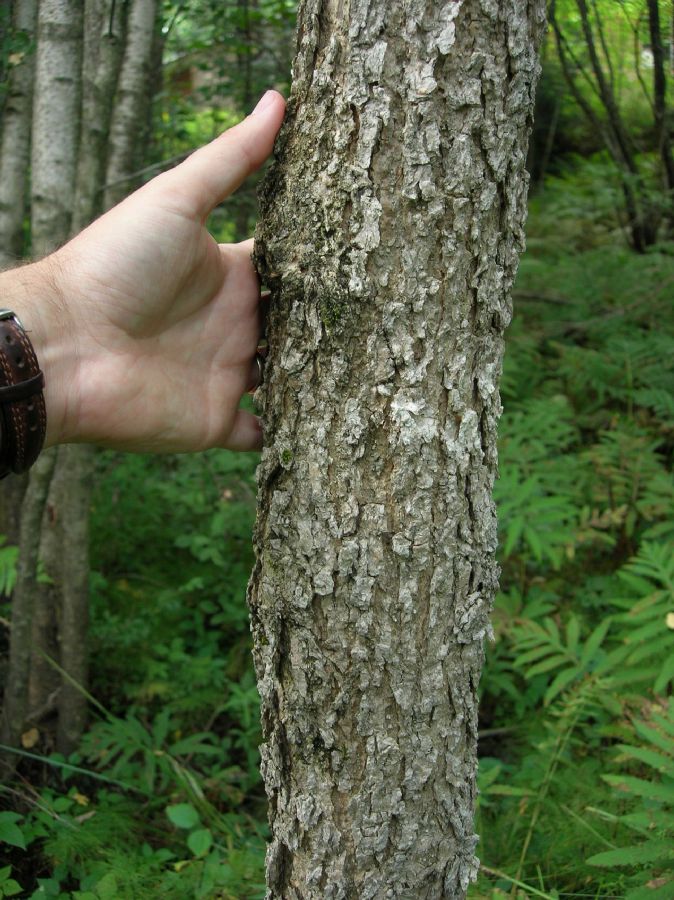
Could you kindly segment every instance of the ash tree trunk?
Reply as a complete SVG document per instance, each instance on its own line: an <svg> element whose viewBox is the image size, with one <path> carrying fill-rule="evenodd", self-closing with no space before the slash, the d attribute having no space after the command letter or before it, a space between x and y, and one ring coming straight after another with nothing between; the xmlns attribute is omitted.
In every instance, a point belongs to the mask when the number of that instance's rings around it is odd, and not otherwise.
<svg viewBox="0 0 674 900"><path fill-rule="evenodd" d="M460 0L438 3L427 0L306 0L300 5L298 47L288 118L277 144L277 159L264 185L255 261L272 294L265 382L260 392L267 444L259 471L260 498L255 538L257 557L249 597L263 726L262 769L269 799L272 839L267 858L268 898L462 898L477 869L474 825L478 683L497 576L495 511L492 501L504 329L512 316L509 295L523 241L527 177L524 169L545 8L543 0Z"/></svg>

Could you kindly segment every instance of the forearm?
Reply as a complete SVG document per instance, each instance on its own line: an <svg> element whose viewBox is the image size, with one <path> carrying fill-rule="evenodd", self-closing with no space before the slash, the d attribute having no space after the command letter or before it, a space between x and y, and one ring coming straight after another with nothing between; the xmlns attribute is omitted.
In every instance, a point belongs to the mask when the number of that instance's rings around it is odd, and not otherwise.
<svg viewBox="0 0 674 900"><path fill-rule="evenodd" d="M47 412L47 428L45 447L78 439L72 424L76 419L76 411L73 406L75 374L77 362L72 327L60 284L62 280L54 257L47 257L41 261L0 272L0 306L12 309L19 317L32 344L45 378L44 394Z"/></svg>

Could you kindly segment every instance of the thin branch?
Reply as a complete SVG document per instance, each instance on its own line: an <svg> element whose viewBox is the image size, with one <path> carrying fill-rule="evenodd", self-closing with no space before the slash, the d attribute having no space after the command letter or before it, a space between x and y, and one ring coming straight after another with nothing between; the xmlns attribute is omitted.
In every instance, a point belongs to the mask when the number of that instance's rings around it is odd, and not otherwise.
<svg viewBox="0 0 674 900"><path fill-rule="evenodd" d="M641 45L639 33L639 28L641 16L639 16L637 22L634 26L629 19L633 32L634 46L635 72L641 88L654 116L655 116L655 106L649 92L648 87L643 77L641 69Z"/></svg>
<svg viewBox="0 0 674 900"><path fill-rule="evenodd" d="M119 185L124 184L137 178L154 171L168 169L181 162L191 154L194 150L189 150L168 159L160 161L142 168L123 177L103 185L99 190L100 192Z"/></svg>
<svg viewBox="0 0 674 900"><path fill-rule="evenodd" d="M596 0L591 0L596 21L596 25L602 49L606 62L609 74L609 82L612 92L614 92L615 86L615 74L608 47L602 22Z"/></svg>

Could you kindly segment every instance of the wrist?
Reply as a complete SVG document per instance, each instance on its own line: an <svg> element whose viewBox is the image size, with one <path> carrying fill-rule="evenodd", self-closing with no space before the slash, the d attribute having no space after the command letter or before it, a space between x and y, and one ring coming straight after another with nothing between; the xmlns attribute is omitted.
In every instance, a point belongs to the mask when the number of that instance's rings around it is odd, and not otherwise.
<svg viewBox="0 0 674 900"><path fill-rule="evenodd" d="M73 399L76 364L75 341L57 264L51 256L37 262L0 273L0 303L14 311L20 319L30 340L45 380L44 393L47 415L47 429L44 448L60 443L76 440L75 413Z"/></svg>

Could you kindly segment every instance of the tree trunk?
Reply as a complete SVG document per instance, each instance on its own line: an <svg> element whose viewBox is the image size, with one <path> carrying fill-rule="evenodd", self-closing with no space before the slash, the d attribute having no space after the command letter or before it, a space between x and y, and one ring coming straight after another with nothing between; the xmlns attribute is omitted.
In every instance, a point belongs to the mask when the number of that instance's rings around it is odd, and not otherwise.
<svg viewBox="0 0 674 900"><path fill-rule="evenodd" d="M31 238L33 255L41 257L68 238L71 223L79 124L82 24L82 4L76 0L40 0L38 16L32 132L31 190ZM12 628L10 644L10 671L5 692L5 701L9 708L6 743L14 743L18 737L18 730L29 714L29 698L32 710L51 708L56 679L45 667L45 655L53 655L56 646L52 639L55 633L52 586L37 581L37 565L42 529L34 527L33 508L28 502L33 494L41 496L55 469L56 448L44 452L31 472L21 523L20 566L24 574L18 582L14 593L12 619L18 614L23 622L22 628ZM47 576L61 559L55 550L43 563ZM24 665L26 658L32 658L31 670L27 681ZM50 500L47 486L47 505L57 516L57 507ZM21 661L12 670L11 657ZM30 516L31 527L24 524L25 516ZM34 490L30 485L33 479L37 482Z"/></svg>
<svg viewBox="0 0 674 900"><path fill-rule="evenodd" d="M108 142L114 97L120 70L125 37L125 5L114 0L89 0L85 7L82 79L82 111L72 230L74 235L90 223L101 210L103 199L102 189L107 164Z"/></svg>
<svg viewBox="0 0 674 900"><path fill-rule="evenodd" d="M58 710L56 746L60 753L68 754L76 747L86 724L87 702L84 690L88 682L89 568L89 513L93 480L94 448L86 446L67 446L59 449L59 473L64 475L56 502L60 521L58 545L62 560L58 600L59 661L66 675L59 678ZM90 0L85 9L82 72L82 113L71 231L76 234L100 212L103 195L102 190L105 174L107 141L112 113L112 101L120 71L124 41L124 6L112 0Z"/></svg>
<svg viewBox="0 0 674 900"><path fill-rule="evenodd" d="M30 158L32 105L35 54L32 46L35 38L37 7L37 0L24 0L13 7L11 21L12 33L23 32L27 37L29 44L20 61L11 68L8 80L7 93L3 114L0 147L0 269L11 266L22 257L24 249L24 220L26 212L27 181ZM3 484L0 493L0 532L10 545L19 545L19 536L21 507L28 481L27 476L8 478Z"/></svg>
<svg viewBox="0 0 674 900"><path fill-rule="evenodd" d="M3 744L16 746L28 714L28 693L29 689L35 576L37 567L40 528L56 457L52 454L43 454L33 468L22 509L21 526L21 552L18 563L17 580L12 601L12 626L8 669L3 700L3 712L0 730L0 739ZM7 761L11 765L16 761L11 758Z"/></svg>
<svg viewBox="0 0 674 900"><path fill-rule="evenodd" d="M34 53L31 47L23 56L20 62L11 68L3 117L0 151L0 269L9 266L16 262L23 255L23 225L26 205L27 175L29 168L32 101L34 70ZM35 33L37 0L24 0L15 6L12 27L13 31L23 31L33 44Z"/></svg>
<svg viewBox="0 0 674 900"><path fill-rule="evenodd" d="M41 0L39 8L36 83L33 118L32 167L32 255L37 258L45 255L70 236L78 145L81 83L82 3L77 0Z"/></svg>
<svg viewBox="0 0 674 900"><path fill-rule="evenodd" d="M122 68L120 75L110 131L110 139L106 183L111 185L105 192L104 207L109 208L129 193L134 187L132 182L124 179L138 168L140 147L144 140L151 94L147 86L151 83L152 63L158 10L156 0L131 0L128 16L128 32ZM139 134L139 124L142 128Z"/></svg>
<svg viewBox="0 0 674 900"><path fill-rule="evenodd" d="M278 159L265 182L255 261L271 291L270 349L261 396L267 440L259 472L260 497L255 537L257 564L248 590L263 724L262 768L270 803L272 838L267 861L268 898L462 898L477 870L473 826L477 731L477 688L497 575L495 514L492 499L504 329L512 316L509 295L523 241L527 178L524 168L546 4L471 0L439 4L426 0L305 0L299 11L299 48L287 121L277 144Z"/></svg>
<svg viewBox="0 0 674 900"><path fill-rule="evenodd" d="M663 42L660 25L658 0L647 0L649 28L653 58L653 103L656 145L656 149L662 160L663 176L663 185L668 198L667 221L670 230L674 229L674 157L672 153L670 126L668 119L666 98L667 88Z"/></svg>

